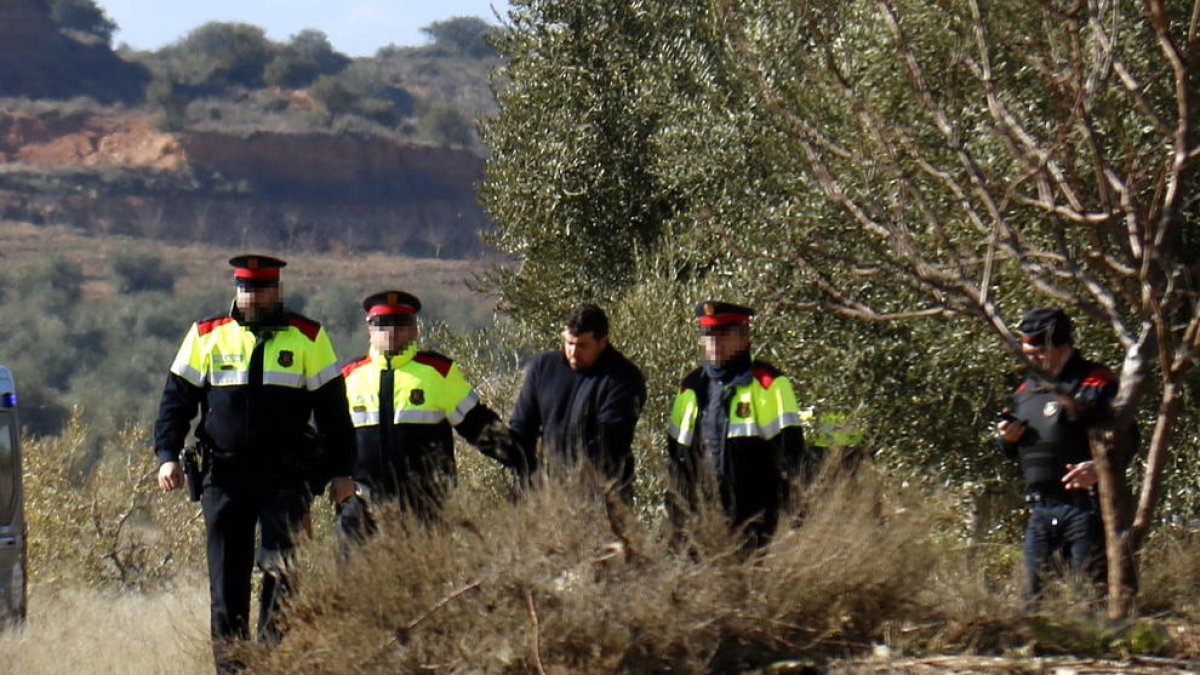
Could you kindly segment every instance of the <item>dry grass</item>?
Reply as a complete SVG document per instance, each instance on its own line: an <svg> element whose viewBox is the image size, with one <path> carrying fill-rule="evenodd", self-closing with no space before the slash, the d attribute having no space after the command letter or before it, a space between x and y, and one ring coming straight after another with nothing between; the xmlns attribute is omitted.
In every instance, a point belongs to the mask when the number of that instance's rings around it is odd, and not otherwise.
<svg viewBox="0 0 1200 675"><path fill-rule="evenodd" d="M998 575L993 550L965 546L944 526L952 500L903 486L865 466L852 476L827 477L808 496L805 514L758 555L744 556L715 513L700 515L682 551L671 550L660 509L642 503L635 518L585 493L577 483L553 483L515 505L499 498L490 472L473 466L448 504L442 522L430 528L392 515L384 531L346 563L338 561L327 503L315 507L316 537L302 548L297 593L287 618L292 630L277 648L243 647L254 673L464 672L493 673L787 672L780 664L845 672L1039 672L1042 657L1057 655L1068 668L1110 657L1109 672L1133 671L1161 656L1188 659L1200 655L1200 631L1180 620L1194 608L1194 586L1182 593L1200 558L1194 537L1165 538L1144 562L1147 598L1176 597L1156 608L1163 616L1124 626L1109 626L1073 588L1055 588L1037 613L1028 614L1017 593L1017 557ZM10 672L209 672L207 600L196 564L154 572L165 575L145 593L96 575L94 543L84 529L42 528L33 563L29 619L23 630L0 635L0 660ZM193 558L202 524L191 521L189 535L175 559ZM60 493L61 498L105 505L105 491ZM168 495L153 509L188 510ZM179 514L163 513L152 520L168 523ZM54 455L56 447L45 441L34 446ZM107 481L118 492L125 479ZM1170 660L1183 669L1197 664Z"/></svg>
<svg viewBox="0 0 1200 675"><path fill-rule="evenodd" d="M692 529L690 553L671 552L662 526L617 517L626 545L622 551L601 500L580 498L576 489L554 485L519 504L481 504L462 494L450 503L443 523L431 528L401 521L371 543L339 571L331 558L315 564L318 570L295 601L290 636L275 651L250 653L256 671L330 673L446 671L455 672L683 672L742 671L786 658L817 658L867 648L886 621L903 620L916 610L916 600L936 566L937 553L928 543L929 523L921 510L910 508L868 471L856 478L830 485L812 505L803 525L782 535L758 556L745 557L711 513Z"/></svg>
<svg viewBox="0 0 1200 675"><path fill-rule="evenodd" d="M0 661L5 672L27 675L73 673L174 674L212 673L212 664L207 641L208 613L206 591L198 580L181 585L171 592L151 595L123 594L91 589L76 589L52 591L35 588L31 594L28 617L23 627L0 633Z"/></svg>

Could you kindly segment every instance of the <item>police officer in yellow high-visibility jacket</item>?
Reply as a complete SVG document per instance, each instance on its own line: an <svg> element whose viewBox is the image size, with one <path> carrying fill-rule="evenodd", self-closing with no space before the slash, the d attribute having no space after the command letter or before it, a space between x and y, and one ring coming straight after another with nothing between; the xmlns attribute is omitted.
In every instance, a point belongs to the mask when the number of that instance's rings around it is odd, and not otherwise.
<svg viewBox="0 0 1200 675"><path fill-rule="evenodd" d="M361 496L368 493L371 501L398 500L400 508L427 518L434 516L455 476L455 457L451 428L484 453L521 473L525 463L507 429L492 410L482 403L454 361L435 352L418 350L416 314L422 309L419 299L409 293L393 290L374 294L363 300L370 341L369 353L343 367L350 414L355 430L357 457L355 476ZM363 514L344 513L341 526L353 537L356 528L371 529Z"/></svg>
<svg viewBox="0 0 1200 675"><path fill-rule="evenodd" d="M787 502L791 483L806 459L800 412L789 380L769 364L750 359L750 319L755 310L731 303L707 301L697 304L695 309L704 349L704 364L685 377L672 407L669 430L668 453L677 491L691 509L714 491L735 528L743 527L750 544L762 545L776 529L780 512ZM681 518L677 504L673 517Z"/></svg>
<svg viewBox="0 0 1200 675"><path fill-rule="evenodd" d="M162 490L174 490L183 484L178 458L195 414L201 413L195 436L209 446L201 503L206 525L211 601L211 629L218 672L240 668L229 656L228 642L247 638L252 568L256 563L263 572L258 629L259 640L279 639L275 609L288 588L287 568L295 534L308 515L314 478L321 485L332 477L331 498L337 503L353 495L353 438L338 361L326 332L319 323L283 309L279 279L284 261L266 256L248 255L231 258L238 293L230 312L193 323L169 371L155 428L155 452L161 463L157 479ZM318 460L310 420L315 420L328 455ZM254 546L257 525L262 543Z"/></svg>

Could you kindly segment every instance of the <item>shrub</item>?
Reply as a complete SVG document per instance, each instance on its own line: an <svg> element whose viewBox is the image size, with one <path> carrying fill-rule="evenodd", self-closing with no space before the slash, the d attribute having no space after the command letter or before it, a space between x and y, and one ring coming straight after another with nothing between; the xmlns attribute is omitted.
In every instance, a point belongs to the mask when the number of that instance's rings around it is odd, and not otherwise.
<svg viewBox="0 0 1200 675"><path fill-rule="evenodd" d="M311 96L325 107L329 114L331 121L339 115L350 112L354 109L360 97L359 93L339 77L324 75L319 77L310 89Z"/></svg>
<svg viewBox="0 0 1200 675"><path fill-rule="evenodd" d="M421 115L420 124L425 133L432 141L441 145L453 145L469 147L476 141L471 121L456 108L439 99L426 104L425 112Z"/></svg>
<svg viewBox="0 0 1200 675"><path fill-rule="evenodd" d="M181 77L190 84L211 84L256 86L261 85L264 69L275 53L274 44L267 39L262 29L248 24L228 22L210 22L193 30L171 49Z"/></svg>
<svg viewBox="0 0 1200 675"><path fill-rule="evenodd" d="M50 0L51 19L60 27L81 32L102 39L106 45L111 42L112 34L118 27L93 0Z"/></svg>
<svg viewBox="0 0 1200 675"><path fill-rule="evenodd" d="M131 293L145 291L157 291L174 292L174 276L165 267L162 259L151 253L123 250L113 258L112 267L118 289L121 293Z"/></svg>
<svg viewBox="0 0 1200 675"><path fill-rule="evenodd" d="M26 516L31 537L29 543L30 574L35 584L145 590L167 586L182 573L196 573L204 555L202 524L195 522L196 509L178 493L160 495L156 482L157 462L152 453L148 427L128 427L102 449L100 461L91 467L87 447L88 428L75 415L61 435L34 440L25 445Z"/></svg>
<svg viewBox="0 0 1200 675"><path fill-rule="evenodd" d="M294 629L276 652L252 654L255 671L287 672L303 665L309 672L388 672L417 670L424 663L484 672L511 672L542 669L581 672L731 672L760 667L787 655L830 653L878 634L886 619L916 616L913 599L927 582L935 558L923 513L898 508L902 503L875 477L862 475L828 491L799 529L783 533L759 557L744 558L721 520L708 513L691 531L693 555L672 553L662 527L633 520L578 492L579 484L555 482L516 506L478 498L460 490L441 523L430 529L404 520L388 520L383 532L341 570L303 588L289 617Z"/></svg>

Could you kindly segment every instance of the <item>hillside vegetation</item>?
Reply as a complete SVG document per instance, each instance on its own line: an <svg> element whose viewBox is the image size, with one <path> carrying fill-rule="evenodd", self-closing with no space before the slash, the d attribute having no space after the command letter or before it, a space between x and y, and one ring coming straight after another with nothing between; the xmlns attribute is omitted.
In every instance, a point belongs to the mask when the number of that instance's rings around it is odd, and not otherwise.
<svg viewBox="0 0 1200 675"><path fill-rule="evenodd" d="M0 221L0 245L4 262L0 287L0 361L11 368L22 392L22 424L35 436L60 434L74 413L92 432L83 440L92 450L126 425L153 420L167 369L190 322L228 309L232 296L231 272L225 261L243 249L193 245L173 245L126 237L97 237L72 229ZM492 321L492 302L465 287L480 261L443 261L374 254L352 256L271 249L290 261L284 289L290 306L325 323L340 354L346 361L366 351L366 335L359 303L369 293L400 286L418 294L426 304L425 318L432 327L443 322L462 332L472 332Z"/></svg>
<svg viewBox="0 0 1200 675"><path fill-rule="evenodd" d="M112 25L90 0L18 0L0 7L0 63L5 65L0 97L0 219L82 227L94 232L182 242L315 250L382 251L417 257L469 258L486 253L479 236L493 226L475 198L484 151L474 128L477 119L495 110L486 79L500 60L483 39L492 28L480 19L458 16L428 25L429 46L383 48L375 57L352 59L336 51L322 32L308 29L279 44L266 38L261 27L218 21L195 28L174 43L153 52L109 49ZM80 50L104 54L81 65ZM69 77L45 70L48 64L71 73Z"/></svg>

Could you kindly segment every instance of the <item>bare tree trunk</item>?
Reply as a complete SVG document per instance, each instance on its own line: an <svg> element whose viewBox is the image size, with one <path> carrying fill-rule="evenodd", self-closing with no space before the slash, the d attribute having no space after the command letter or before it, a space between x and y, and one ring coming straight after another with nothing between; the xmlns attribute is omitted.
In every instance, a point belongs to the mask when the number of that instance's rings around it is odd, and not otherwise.
<svg viewBox="0 0 1200 675"><path fill-rule="evenodd" d="M1140 549L1148 533L1159 499L1163 472L1168 458L1171 433L1183 402L1180 395L1179 386L1173 382L1169 382L1165 385L1147 456L1146 471L1139 499L1136 515L1133 521L1131 531L1132 543L1135 549Z"/></svg>
<svg viewBox="0 0 1200 675"><path fill-rule="evenodd" d="M1089 432L1090 441L1099 481L1099 498L1104 529L1105 552L1107 563L1107 612L1109 619L1115 621L1125 619L1132 613L1137 584L1135 557L1135 548L1132 541L1130 506L1132 500L1130 490L1126 480L1119 439L1122 432L1117 433L1104 429L1094 429Z"/></svg>

